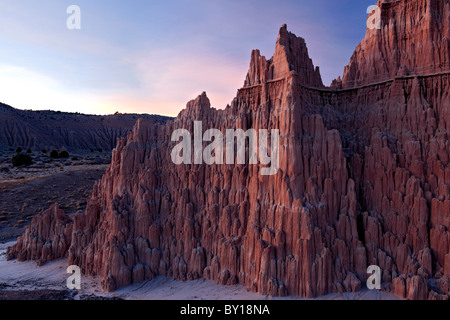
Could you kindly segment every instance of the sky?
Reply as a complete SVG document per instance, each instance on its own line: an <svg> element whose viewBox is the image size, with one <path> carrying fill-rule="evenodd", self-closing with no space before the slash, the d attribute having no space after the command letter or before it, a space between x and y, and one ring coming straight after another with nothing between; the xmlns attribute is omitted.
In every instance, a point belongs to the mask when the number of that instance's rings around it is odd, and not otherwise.
<svg viewBox="0 0 450 320"><path fill-rule="evenodd" d="M342 73L358 43L363 39L366 29L367 8L377 1L355 0L164 0L0 0L0 101L20 109L69 111L92 114L129 113L145 113L175 116L185 107L187 102L206 91L213 107L221 109L231 102L243 85L249 66L251 50L259 48L268 60L273 54L279 29L286 22L289 31L304 38L314 65L320 67L324 84L328 85ZM80 29L68 29L67 21L73 14L66 11L71 4L80 7Z"/></svg>

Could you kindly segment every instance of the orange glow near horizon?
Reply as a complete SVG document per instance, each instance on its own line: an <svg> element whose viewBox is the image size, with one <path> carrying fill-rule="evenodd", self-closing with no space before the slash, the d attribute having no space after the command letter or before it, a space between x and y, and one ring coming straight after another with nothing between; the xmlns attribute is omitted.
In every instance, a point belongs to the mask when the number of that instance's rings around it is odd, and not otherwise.
<svg viewBox="0 0 450 320"><path fill-rule="evenodd" d="M162 90L153 95L145 95L138 93L136 98L127 98L134 93L127 93L120 95L116 93L111 94L104 92L97 94L90 93L83 95L69 91L63 90L55 80L21 67L0 65L0 86L6 94L2 96L2 102L16 108L25 110L52 110L66 112L76 112L103 115L112 114L116 112L125 113L139 113L154 114L176 117L181 110L185 108L188 101L194 99L205 90L211 102L211 106L217 109L224 109L234 98L238 88L234 89L225 88L221 90L215 90L214 86L208 85L214 89L210 92L205 89L200 89L196 92L190 88L185 93L183 89L175 96L163 88L158 88ZM178 88L182 85L183 80L187 82L192 69L186 68L184 73L179 75ZM216 68L215 72L230 74L226 79L239 79L243 74L237 73L232 77L229 70L220 70Z"/></svg>
<svg viewBox="0 0 450 320"><path fill-rule="evenodd" d="M94 90L79 88L71 88L45 74L20 66L0 64L0 87L4 93L0 96L0 101L18 109L39 110L50 110L91 114L136 113L155 114L174 117L186 106L187 102L195 98L205 91L210 99L211 106L217 109L224 109L236 95L237 91L243 84L248 65L237 62L230 58L211 54L199 54L193 53L180 57L166 57L164 63L155 63L155 56L162 53L148 54L144 52L128 58L132 62L134 75L138 80L137 86L128 85L117 88L105 88Z"/></svg>

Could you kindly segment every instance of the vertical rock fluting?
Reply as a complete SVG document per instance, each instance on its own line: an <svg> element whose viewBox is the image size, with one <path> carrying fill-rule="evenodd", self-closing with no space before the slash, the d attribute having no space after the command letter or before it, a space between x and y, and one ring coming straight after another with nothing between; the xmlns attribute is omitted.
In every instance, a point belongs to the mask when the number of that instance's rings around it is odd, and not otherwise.
<svg viewBox="0 0 450 320"><path fill-rule="evenodd" d="M273 57L269 62L254 51L247 81L229 107L219 111L212 109L205 94L190 102L175 120L162 127L140 120L127 140L122 140L114 152L111 167L94 189L94 194L85 213L75 217L73 242L69 253L70 263L80 265L85 273L102 275L104 288L109 290L158 275L167 275L184 280L204 277L225 284L242 283L255 291L277 295L293 294L311 297L334 291L347 291L359 289L366 269L365 248L358 238L356 218L357 203L354 180L348 178L346 159L342 151L340 133L336 130L327 130L319 114L303 115L300 85L321 86L320 77L307 56L304 41L290 33L282 26ZM218 128L225 135L225 129L280 129L280 168L275 176L260 175L261 165L173 165L169 154L176 143L170 142L172 132L182 127L193 133L193 120L203 120L203 131L209 128Z"/></svg>
<svg viewBox="0 0 450 320"><path fill-rule="evenodd" d="M449 294L450 275L447 260L450 253L450 191L449 140L450 124L450 60L449 51L450 1L425 1L380 1L382 22L381 30L368 30L366 37L356 50L344 72L342 85L344 90L337 94L337 102L333 107L343 115L353 114L352 121L338 124L348 146L352 177L357 181L362 212L359 217L363 225L368 264L378 264L385 272L385 281L393 281L394 291L404 292L399 296L410 298L437 298L436 291ZM427 290L427 279L431 290ZM360 88L352 90L356 85Z"/></svg>
<svg viewBox="0 0 450 320"><path fill-rule="evenodd" d="M448 34L449 2L432 0L402 1L380 1L382 30L370 30L345 69L343 79L334 81L333 89L323 87L319 72L308 57L305 41L288 32L284 24L280 30L274 55L269 61L256 50L252 52L249 71L244 84L229 107L223 110L212 109L205 93L190 102L177 118L162 125L140 119L126 139L121 139L113 152L111 165L101 180L97 182L85 212L74 217L72 240L68 255L69 263L79 265L84 273L101 276L106 291L161 275L187 280L203 277L224 284L240 283L257 292L274 295L288 294L311 297L332 292L358 291L365 282L367 265L379 265L382 270L382 279L399 296L410 299L448 299L450 284L450 141L450 99ZM220 130L225 138L227 129L278 129L280 134L279 171L273 176L261 176L262 164L173 164L170 154L177 142L170 141L175 129L185 129L193 135L195 120L203 122L202 133L211 127Z"/></svg>
<svg viewBox="0 0 450 320"><path fill-rule="evenodd" d="M449 53L450 45L450 3L446 0L419 0L415 1L395 0L381 0L376 4L381 10L381 29L368 29L364 40L357 46L349 64L345 69L342 81L343 87L355 87L367 84L385 81L399 76L431 74L449 71L450 65Z"/></svg>
<svg viewBox="0 0 450 320"><path fill-rule="evenodd" d="M25 230L24 234L20 237L15 245L7 249L7 260L16 259L19 261L32 260L36 260L38 265L42 265L49 261L60 258L65 256L71 243L72 231L72 221L56 203L50 208L39 215L33 217L31 224Z"/></svg>

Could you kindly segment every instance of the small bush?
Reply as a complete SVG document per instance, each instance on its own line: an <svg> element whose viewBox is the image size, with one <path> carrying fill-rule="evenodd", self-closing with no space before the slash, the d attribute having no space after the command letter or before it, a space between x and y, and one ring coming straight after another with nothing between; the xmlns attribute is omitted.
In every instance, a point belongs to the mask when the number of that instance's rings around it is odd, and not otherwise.
<svg viewBox="0 0 450 320"><path fill-rule="evenodd" d="M95 151L92 149L90 149L90 152L93 153Z"/></svg>
<svg viewBox="0 0 450 320"><path fill-rule="evenodd" d="M77 161L80 159L77 157L72 157L72 161Z"/></svg>
<svg viewBox="0 0 450 320"><path fill-rule="evenodd" d="M32 150L31 149L27 149L27 154L31 154L32 152Z"/></svg>
<svg viewBox="0 0 450 320"><path fill-rule="evenodd" d="M30 165L32 164L32 160L31 156L24 154L18 153L20 154L16 154L12 159L12 163L14 167L17 167Z"/></svg>
<svg viewBox="0 0 450 320"><path fill-rule="evenodd" d="M102 150L104 149L100 148L99 147L98 152L102 153L104 151Z"/></svg>
<svg viewBox="0 0 450 320"><path fill-rule="evenodd" d="M69 153L67 151L63 151L59 153L59 158L69 158Z"/></svg>
<svg viewBox="0 0 450 320"><path fill-rule="evenodd" d="M48 151L45 149L43 149L42 152L44 154L46 154Z"/></svg>
<svg viewBox="0 0 450 320"><path fill-rule="evenodd" d="M17 153L21 153L22 152L22 148L20 147L19 146L16 150Z"/></svg>
<svg viewBox="0 0 450 320"><path fill-rule="evenodd" d="M12 152L15 150L13 148L9 148L9 151Z"/></svg>
<svg viewBox="0 0 450 320"><path fill-rule="evenodd" d="M52 150L54 151L51 151L50 156L52 159L57 159L59 158L59 154L56 150Z"/></svg>

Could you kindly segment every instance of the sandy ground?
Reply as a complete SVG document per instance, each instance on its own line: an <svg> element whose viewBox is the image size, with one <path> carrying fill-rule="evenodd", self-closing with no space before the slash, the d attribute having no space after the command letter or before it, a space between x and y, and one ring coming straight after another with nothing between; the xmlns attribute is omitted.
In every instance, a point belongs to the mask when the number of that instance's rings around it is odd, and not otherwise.
<svg viewBox="0 0 450 320"><path fill-rule="evenodd" d="M55 203L59 204L60 208L70 215L85 209L95 181L101 178L108 165L84 165L68 166L62 167L55 172L51 173L45 170L41 170L40 175L28 176L21 179L8 180L0 178L0 241L11 240L22 234L24 229L35 215L41 213Z"/></svg>
<svg viewBox="0 0 450 320"><path fill-rule="evenodd" d="M0 244L0 299L39 299L56 300L61 299L65 300L106 299L147 300L263 300L267 299L282 300L297 300L299 297L270 297L252 292L248 292L246 288L240 285L226 286L219 286L214 281L200 279L184 282L165 277L161 277L119 289L111 293L106 293L101 290L99 278L81 275L81 290L72 291L67 289L66 281L69 276L66 272L67 266L67 259L61 259L48 263L41 267L37 267L35 262L31 261L24 262L6 261L5 252L7 247L13 245L14 241L4 244ZM399 298L390 293L364 289L359 293L331 294L316 298L320 300L395 300Z"/></svg>

